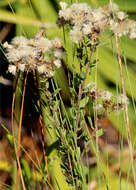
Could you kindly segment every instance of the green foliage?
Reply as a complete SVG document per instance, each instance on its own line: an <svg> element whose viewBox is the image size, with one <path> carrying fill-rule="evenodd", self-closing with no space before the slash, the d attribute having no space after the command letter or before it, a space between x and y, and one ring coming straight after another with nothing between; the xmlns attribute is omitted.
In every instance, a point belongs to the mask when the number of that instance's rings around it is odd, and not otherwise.
<svg viewBox="0 0 136 190"><path fill-rule="evenodd" d="M20 160L20 161L22 168L22 170L25 182L26 186L28 190L30 189L30 184L31 180L30 182L31 178L31 172L30 167L26 160L25 161L22 157Z"/></svg>

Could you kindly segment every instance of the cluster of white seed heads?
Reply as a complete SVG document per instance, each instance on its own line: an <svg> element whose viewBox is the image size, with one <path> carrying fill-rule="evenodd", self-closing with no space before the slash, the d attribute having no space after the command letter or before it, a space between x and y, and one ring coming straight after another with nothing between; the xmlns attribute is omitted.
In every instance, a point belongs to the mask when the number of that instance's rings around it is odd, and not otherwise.
<svg viewBox="0 0 136 190"><path fill-rule="evenodd" d="M129 104L129 100L128 97L123 95L124 94L120 94L117 96L115 96L110 92L106 90L98 89L97 90L95 86L92 82L91 84L91 89L88 94L90 98L94 104L94 110L96 110L98 114L98 115L102 115L108 113L106 112L115 111L119 111L123 110L126 104Z"/></svg>
<svg viewBox="0 0 136 190"><path fill-rule="evenodd" d="M70 37L74 43L77 43L82 41L84 37L88 37L92 42L92 43L97 39L98 39L100 33L104 31L104 30L108 28L109 29L115 34L119 36L119 37L125 35L129 36L132 40L136 38L136 22L132 20L128 19L128 15L121 11L119 9L117 5L113 3L105 6L104 7L95 9L90 7L88 4L84 3L76 3L72 4L69 8L68 5L64 2L60 2L60 5L61 9L59 12L59 17L57 22L59 26L71 25L70 26L71 28L69 33Z"/></svg>
<svg viewBox="0 0 136 190"><path fill-rule="evenodd" d="M50 40L42 36L32 39L28 39L22 36L18 37L15 37L9 45L6 41L4 44L4 48L6 48L6 54L10 64L8 68L8 71L14 75L15 75L16 71L19 70L22 72L27 71L31 72L32 71L37 70L40 74L44 74L48 77L52 77L54 75L54 71L55 67L59 68L65 55L65 53L61 40L57 38L53 40Z"/></svg>

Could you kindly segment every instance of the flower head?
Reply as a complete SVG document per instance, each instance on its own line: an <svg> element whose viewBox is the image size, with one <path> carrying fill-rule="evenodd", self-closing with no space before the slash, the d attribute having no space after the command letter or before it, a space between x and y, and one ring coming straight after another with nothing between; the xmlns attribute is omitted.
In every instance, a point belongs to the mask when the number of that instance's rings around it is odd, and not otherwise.
<svg viewBox="0 0 136 190"><path fill-rule="evenodd" d="M100 98L105 101L110 101L112 97L112 93L108 91L104 90L102 90L99 95Z"/></svg>
<svg viewBox="0 0 136 190"><path fill-rule="evenodd" d="M48 51L52 48L52 44L51 41L46 38L42 37L40 39L36 41L36 44L37 48L38 48L44 53Z"/></svg>
<svg viewBox="0 0 136 190"><path fill-rule="evenodd" d="M67 3L63 2L61 2L59 3L62 10L65 10L67 6Z"/></svg>
<svg viewBox="0 0 136 190"><path fill-rule="evenodd" d="M117 17L120 21L125 20L123 19L127 18L127 16L124 12L120 11L116 13Z"/></svg>
<svg viewBox="0 0 136 190"><path fill-rule="evenodd" d="M61 61L58 59L57 58L54 62L54 65L58 68L60 68L61 64Z"/></svg>
<svg viewBox="0 0 136 190"><path fill-rule="evenodd" d="M80 42L82 40L83 36L83 34L79 27L74 27L70 32L69 34L72 41L76 43Z"/></svg>
<svg viewBox="0 0 136 190"><path fill-rule="evenodd" d="M74 3L69 7L63 3L61 1L61 9L59 12L58 25L60 26L69 25L71 29L70 30L69 34L71 39L74 43L78 43L81 42L84 37L91 38L92 44L93 46L95 43L94 36L97 36L97 40L102 32L107 28L111 30L112 30L112 32L120 37L124 35L128 35L131 39L135 39L136 37L136 26L135 28L133 23L133 27L130 27L130 22L134 23L135 22L129 19L128 20L128 15L122 11L121 10L120 12L118 7L115 3L111 3L101 8L93 9L88 5L85 3Z"/></svg>
<svg viewBox="0 0 136 190"><path fill-rule="evenodd" d="M9 65L8 70L8 71L14 75L15 75L16 71L16 66L14 65Z"/></svg>
<svg viewBox="0 0 136 190"><path fill-rule="evenodd" d="M128 97L122 94L120 94L119 96L118 94L117 100L118 104L125 105L125 104L129 104L129 100Z"/></svg>
<svg viewBox="0 0 136 190"><path fill-rule="evenodd" d="M17 69L21 71L21 72L25 72L27 70L30 72L34 70L38 70L39 74L44 74L48 77L52 77L54 73L54 69L55 67L59 68L61 65L61 61L64 57L65 53L65 51L62 45L62 42L57 38L53 40L50 40L46 38L42 37L31 39L30 40L25 38L26 37L20 36L22 37L15 37L11 42L11 43L12 44L4 43L4 48L5 46L7 52L6 54L9 61L11 63L8 68L9 72L15 75Z"/></svg>

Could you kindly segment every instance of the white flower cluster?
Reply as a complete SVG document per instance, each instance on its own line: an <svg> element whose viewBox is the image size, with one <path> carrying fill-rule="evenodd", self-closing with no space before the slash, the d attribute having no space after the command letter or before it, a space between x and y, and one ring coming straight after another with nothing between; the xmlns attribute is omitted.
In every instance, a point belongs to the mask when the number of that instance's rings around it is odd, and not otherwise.
<svg viewBox="0 0 136 190"><path fill-rule="evenodd" d="M75 43L81 42L83 38L83 37L87 36L88 37L94 42L101 32L103 32L107 27L111 30L120 37L120 36L124 35L128 35L132 39L136 38L136 22L132 20L128 19L128 17L124 12L120 11L117 5L113 3L97 9L93 9L88 5L85 3L76 3L72 4L69 8L68 5L64 2L60 2L60 5L61 9L59 12L59 17L57 22L59 26L63 26L67 24L71 26L70 35L71 40Z"/></svg>
<svg viewBox="0 0 136 190"><path fill-rule="evenodd" d="M91 84L91 89L88 94L93 103L94 104L93 109L96 110L98 115L105 115L107 112L112 111L118 111L123 110L125 105L127 104L128 106L129 102L128 97L127 97L122 94L117 95L119 96L112 96L114 95L110 92L106 90L96 89L94 84Z"/></svg>
<svg viewBox="0 0 136 190"><path fill-rule="evenodd" d="M7 52L6 54L10 64L8 68L8 71L14 75L15 75L17 69L23 72L28 70L29 71L37 70L40 74L44 74L48 77L52 77L54 75L54 71L55 65L58 69L61 65L63 57L64 59L65 54L64 47L63 49L62 42L58 39L50 40L41 36L37 39L37 38L32 39L28 39L22 36L18 37L15 37L11 42L9 45L6 41L3 45L5 49L6 47Z"/></svg>

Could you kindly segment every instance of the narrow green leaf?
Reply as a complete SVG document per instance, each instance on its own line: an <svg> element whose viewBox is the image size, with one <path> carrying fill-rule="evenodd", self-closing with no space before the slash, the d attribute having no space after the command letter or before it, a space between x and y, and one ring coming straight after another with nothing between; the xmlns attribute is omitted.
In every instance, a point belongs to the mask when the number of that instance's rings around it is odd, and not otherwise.
<svg viewBox="0 0 136 190"><path fill-rule="evenodd" d="M45 24L38 20L23 16L16 14L14 14L9 11L4 10L0 10L0 21L12 23L17 24L31 25L36 26L43 26L45 25L46 27L46 24ZM49 25L47 23L48 27Z"/></svg>
<svg viewBox="0 0 136 190"><path fill-rule="evenodd" d="M87 96L81 100L80 103L80 108L81 108L85 107L89 100L89 97Z"/></svg>
<svg viewBox="0 0 136 190"><path fill-rule="evenodd" d="M96 131L96 137L99 137L103 135L104 133L104 129L102 128Z"/></svg>

